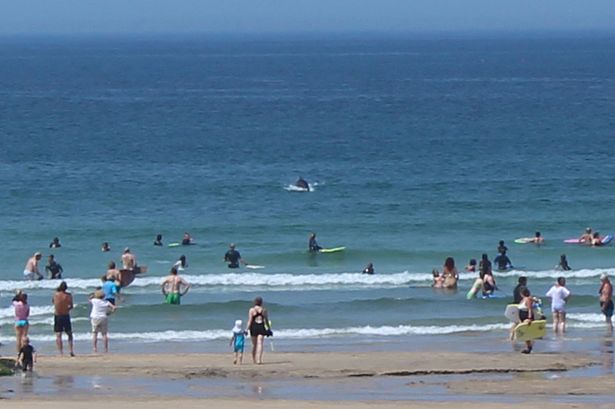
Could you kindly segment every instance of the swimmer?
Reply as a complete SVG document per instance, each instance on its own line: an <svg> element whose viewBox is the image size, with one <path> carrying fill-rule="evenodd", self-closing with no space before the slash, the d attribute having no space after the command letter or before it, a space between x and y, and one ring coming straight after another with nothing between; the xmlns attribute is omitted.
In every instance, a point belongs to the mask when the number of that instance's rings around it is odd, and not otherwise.
<svg viewBox="0 0 615 409"><path fill-rule="evenodd" d="M363 270L362 273L363 274L373 275L374 274L374 270L373 263L369 262Z"/></svg>
<svg viewBox="0 0 615 409"><path fill-rule="evenodd" d="M497 249L498 253L507 252L508 249L503 240L500 240Z"/></svg>
<svg viewBox="0 0 615 409"><path fill-rule="evenodd" d="M459 277L458 271L455 266L455 260L451 257L447 257L444 263L442 272L443 282L443 288L456 288Z"/></svg>
<svg viewBox="0 0 615 409"><path fill-rule="evenodd" d="M295 186L299 188L304 189L309 192L310 191L310 187L308 183L308 182L301 177L300 176L296 182L295 181Z"/></svg>
<svg viewBox="0 0 615 409"><path fill-rule="evenodd" d="M314 253L320 252L318 251L322 249L318 244L316 240L316 234L312 232L313 233L310 233L308 244L308 248L309 252Z"/></svg>
<svg viewBox="0 0 615 409"><path fill-rule="evenodd" d="M153 243L154 246L163 246L162 239L162 235L158 233Z"/></svg>
<svg viewBox="0 0 615 409"><path fill-rule="evenodd" d="M603 245L602 241L602 237L600 236L599 232L595 232L592 237L591 244L593 246L601 246Z"/></svg>
<svg viewBox="0 0 615 409"><path fill-rule="evenodd" d="M240 263L245 265L247 264L242 258L240 254L235 248L235 244L231 243L229 247L229 250L226 252L224 257L224 261L229 263L228 266L230 268L238 268Z"/></svg>
<svg viewBox="0 0 615 409"><path fill-rule="evenodd" d="M179 271L181 271L188 267L186 257L185 255L181 255L178 260L173 266L174 267Z"/></svg>
<svg viewBox="0 0 615 409"><path fill-rule="evenodd" d="M131 270L135 269L137 264L136 261L136 257L132 254L130 248L126 247L122 256L121 255L123 265L123 269Z"/></svg>
<svg viewBox="0 0 615 409"><path fill-rule="evenodd" d="M505 251L502 251L494 260L494 264L495 262L498 266L498 270L506 270L515 268L512 265L511 261L507 256Z"/></svg>
<svg viewBox="0 0 615 409"><path fill-rule="evenodd" d="M58 248L62 247L61 245L58 237L55 237L49 245L49 248Z"/></svg>
<svg viewBox="0 0 615 409"><path fill-rule="evenodd" d="M539 231L535 232L535 236L532 240L531 243L538 244L542 244L544 243L544 239L541 234L541 232L537 232Z"/></svg>
<svg viewBox="0 0 615 409"><path fill-rule="evenodd" d="M468 264L465 268L466 271L469 272L476 272L477 267L477 263L476 259L470 259Z"/></svg>
<svg viewBox="0 0 615 409"><path fill-rule="evenodd" d="M187 232L185 232L183 238L181 242L182 245L192 245L193 243L193 239L189 233Z"/></svg>
<svg viewBox="0 0 615 409"><path fill-rule="evenodd" d="M61 265L55 261L54 255L52 254L48 256L48 264L45 266L45 270L48 274L48 278L51 279L61 279L62 277L63 269Z"/></svg>
<svg viewBox="0 0 615 409"><path fill-rule="evenodd" d="M586 231L579 237L579 242L582 243L588 244L588 245L592 243L593 236L592 233L592 228L588 227L584 230Z"/></svg>
<svg viewBox="0 0 615 409"><path fill-rule="evenodd" d="M571 268L568 263L567 259L566 254L562 254L560 257L560 259L559 263L556 267L556 268L564 271L568 271L572 269Z"/></svg>
<svg viewBox="0 0 615 409"><path fill-rule="evenodd" d="M108 242L104 242L102 245L101 250L103 252L109 252L111 249Z"/></svg>
<svg viewBox="0 0 615 409"><path fill-rule="evenodd" d="M43 275L39 271L38 264L42 257L42 255L40 252L36 252L33 256L28 259L23 273L24 274L24 278L28 280L32 280L36 278L38 280L43 280Z"/></svg>
<svg viewBox="0 0 615 409"><path fill-rule="evenodd" d="M191 286L192 285L178 275L178 270L174 267L172 267L169 276L167 276L161 284L162 293L165 297L165 304L179 305L182 297L187 293Z"/></svg>
<svg viewBox="0 0 615 409"><path fill-rule="evenodd" d="M607 325L607 330L612 331L613 329L612 321L612 317L614 310L614 305L612 300L613 290L612 285L608 276L606 273L603 273L600 278L601 284L599 291L600 308L605 317L605 321Z"/></svg>
<svg viewBox="0 0 615 409"><path fill-rule="evenodd" d="M441 288L443 287L444 279L440 274L438 270L437 269L433 269L432 271L432 275L433 279L432 286L434 288Z"/></svg>

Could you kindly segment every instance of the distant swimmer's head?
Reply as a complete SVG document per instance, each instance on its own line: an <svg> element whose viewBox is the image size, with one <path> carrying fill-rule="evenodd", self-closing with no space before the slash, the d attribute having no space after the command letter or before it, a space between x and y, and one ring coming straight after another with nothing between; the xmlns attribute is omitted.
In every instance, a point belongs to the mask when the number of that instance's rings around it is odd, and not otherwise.
<svg viewBox="0 0 615 409"><path fill-rule="evenodd" d="M316 238L316 234L313 232L311 232L309 236L311 238Z"/></svg>
<svg viewBox="0 0 615 409"><path fill-rule="evenodd" d="M598 237L599 239L599 232L595 232L594 234L593 232L593 238L597 239Z"/></svg>
<svg viewBox="0 0 615 409"><path fill-rule="evenodd" d="M529 297L531 294L528 288L527 287L523 287L520 292L521 295L525 297Z"/></svg>
<svg viewBox="0 0 615 409"><path fill-rule="evenodd" d="M520 284L524 286L527 285L527 277L525 276L520 276L518 279L518 284Z"/></svg>
<svg viewBox="0 0 615 409"><path fill-rule="evenodd" d="M130 248L126 247L124 250L125 255L126 253L130 253Z"/></svg>
<svg viewBox="0 0 615 409"><path fill-rule="evenodd" d="M159 241L163 240L162 239L162 235L160 234L159 234L156 236L156 240Z"/></svg>
<svg viewBox="0 0 615 409"><path fill-rule="evenodd" d="M235 245L234 243L231 243L229 246L230 249L233 250L234 250L236 246Z"/></svg>
<svg viewBox="0 0 615 409"><path fill-rule="evenodd" d="M263 301L262 297L259 296L254 299L254 305L257 306L262 306L263 302Z"/></svg>
<svg viewBox="0 0 615 409"><path fill-rule="evenodd" d="M455 268L455 262L453 257L447 257L445 261L444 265L447 269L451 270Z"/></svg>
<svg viewBox="0 0 615 409"><path fill-rule="evenodd" d="M114 261L110 261L108 265L108 269L115 269L116 267L116 265Z"/></svg>
<svg viewBox="0 0 615 409"><path fill-rule="evenodd" d="M185 255L181 255L179 258L180 261L184 261L184 262L186 261L186 257Z"/></svg>
<svg viewBox="0 0 615 409"><path fill-rule="evenodd" d="M586 233L590 234L592 231L593 230L589 227L588 226L585 230Z"/></svg>
<svg viewBox="0 0 615 409"><path fill-rule="evenodd" d="M94 293L94 298L101 299L105 298L104 297L104 291L103 293L102 289L96 289Z"/></svg>
<svg viewBox="0 0 615 409"><path fill-rule="evenodd" d="M608 279L608 275L606 273L602 273L600 277L600 280L603 281L609 280Z"/></svg>
<svg viewBox="0 0 615 409"><path fill-rule="evenodd" d="M488 255L485 253L483 253L482 256L482 260L484 261L488 260Z"/></svg>
<svg viewBox="0 0 615 409"><path fill-rule="evenodd" d="M48 260L51 261L49 262L54 261L54 255L52 254L51 253L48 257Z"/></svg>
<svg viewBox="0 0 615 409"><path fill-rule="evenodd" d="M566 281L565 277L558 277L557 279L557 283L561 286L565 286L566 285Z"/></svg>
<svg viewBox="0 0 615 409"><path fill-rule="evenodd" d="M170 271L170 274L173 275L177 275L178 273L178 271L176 267L172 267Z"/></svg>
<svg viewBox="0 0 615 409"><path fill-rule="evenodd" d="M499 246L504 246L505 243L504 240L500 240L499 242Z"/></svg>
<svg viewBox="0 0 615 409"><path fill-rule="evenodd" d="M35 258L40 260L42 256L42 253L38 252L35 252L34 255Z"/></svg>
<svg viewBox="0 0 615 409"><path fill-rule="evenodd" d="M469 265L472 266L476 266L477 264L477 263L476 259L470 259L469 261Z"/></svg>
<svg viewBox="0 0 615 409"><path fill-rule="evenodd" d="M540 238L541 236L541 232L537 231L536 233L535 231L535 236L536 238Z"/></svg>

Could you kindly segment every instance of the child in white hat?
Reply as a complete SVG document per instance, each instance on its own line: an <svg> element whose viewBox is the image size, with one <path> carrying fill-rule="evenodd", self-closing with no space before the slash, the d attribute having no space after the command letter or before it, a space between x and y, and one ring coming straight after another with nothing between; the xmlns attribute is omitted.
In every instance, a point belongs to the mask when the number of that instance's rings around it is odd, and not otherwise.
<svg viewBox="0 0 615 409"><path fill-rule="evenodd" d="M246 330L245 332L242 326L242 320L236 320L234 326L232 330L232 337L229 344L233 346L234 353L234 357L233 364L237 364L241 365L242 363L244 349Z"/></svg>

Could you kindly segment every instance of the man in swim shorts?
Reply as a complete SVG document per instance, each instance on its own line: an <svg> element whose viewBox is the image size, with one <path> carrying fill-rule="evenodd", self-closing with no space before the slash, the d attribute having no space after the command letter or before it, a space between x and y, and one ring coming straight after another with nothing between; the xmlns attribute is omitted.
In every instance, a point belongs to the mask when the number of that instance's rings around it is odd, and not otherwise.
<svg viewBox="0 0 615 409"><path fill-rule="evenodd" d="M67 292L67 284L63 280L58 287L52 299L54 307L54 331L56 335L56 345L60 354L63 355L62 331L66 333L68 337L68 341L70 356L74 357L72 327L71 323L70 312L73 308L73 299L71 294Z"/></svg>
<svg viewBox="0 0 615 409"><path fill-rule="evenodd" d="M231 268L238 268L240 263L241 263L245 265L247 264L242 258L240 253L235 249L235 244L231 243L229 247L229 250L225 253L224 260L226 262L228 262L228 267Z"/></svg>
<svg viewBox="0 0 615 409"><path fill-rule="evenodd" d="M603 273L600 278L601 282L601 286L599 292L599 296L601 312L605 315L605 319L608 329L612 332L613 327L611 318L613 314L614 310L614 305L612 300L613 290L612 285L609 278L606 273Z"/></svg>
<svg viewBox="0 0 615 409"><path fill-rule="evenodd" d="M124 252L121 257L123 265L123 269L134 270L137 264L136 259L136 258L131 252L131 251L128 247L126 248L125 248Z"/></svg>
<svg viewBox="0 0 615 409"><path fill-rule="evenodd" d="M42 257L42 255L40 252L36 252L33 256L29 258L24 269L24 279L31 280L35 279L39 280L43 279L43 275L39 271L38 264Z"/></svg>
<svg viewBox="0 0 615 409"><path fill-rule="evenodd" d="M178 275L177 268L173 267L172 266L169 276L167 276L161 284L162 293L165 297L165 304L179 305L181 301L181 297L186 294L191 286L192 285Z"/></svg>

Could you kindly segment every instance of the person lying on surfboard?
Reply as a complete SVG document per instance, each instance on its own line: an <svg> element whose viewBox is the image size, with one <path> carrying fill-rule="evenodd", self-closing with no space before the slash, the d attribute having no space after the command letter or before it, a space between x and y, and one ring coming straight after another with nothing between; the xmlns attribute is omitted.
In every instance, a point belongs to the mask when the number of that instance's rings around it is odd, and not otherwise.
<svg viewBox="0 0 615 409"><path fill-rule="evenodd" d="M296 187L299 188L303 189L309 192L310 190L310 188L308 182L301 177L299 177L295 184Z"/></svg>

